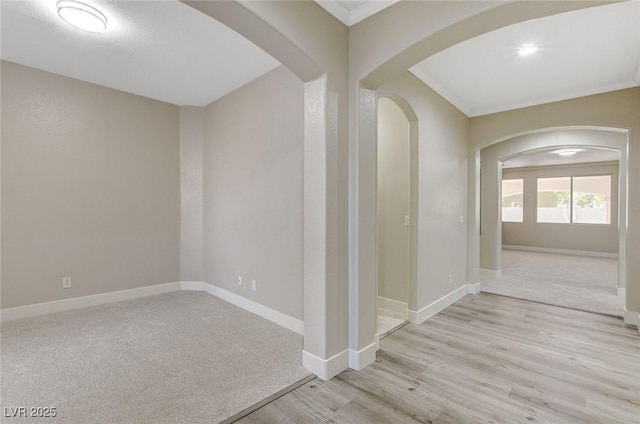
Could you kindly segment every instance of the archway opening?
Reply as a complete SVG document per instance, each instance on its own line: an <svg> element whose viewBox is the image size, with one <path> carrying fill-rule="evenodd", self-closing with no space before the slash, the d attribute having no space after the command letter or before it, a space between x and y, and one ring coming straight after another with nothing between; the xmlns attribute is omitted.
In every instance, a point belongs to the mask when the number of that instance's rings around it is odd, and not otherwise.
<svg viewBox="0 0 640 424"><path fill-rule="evenodd" d="M512 137L480 150L480 224L479 273L483 291L598 313L619 316L624 315L626 236L627 134L616 129L588 128L549 129Z"/></svg>
<svg viewBox="0 0 640 424"><path fill-rule="evenodd" d="M378 101L378 151L377 174L377 310L378 334L382 337L405 322L407 318L409 292L410 268L410 225L411 221L410 206L410 128L409 121L399 106L390 99L382 97Z"/></svg>
<svg viewBox="0 0 640 424"><path fill-rule="evenodd" d="M417 289L416 269L417 265L418 191L418 127L417 118L412 108L403 98L392 94L378 97L377 106L377 119L376 222L376 243L377 335L382 337L401 327L408 320L408 311L415 309L415 296Z"/></svg>

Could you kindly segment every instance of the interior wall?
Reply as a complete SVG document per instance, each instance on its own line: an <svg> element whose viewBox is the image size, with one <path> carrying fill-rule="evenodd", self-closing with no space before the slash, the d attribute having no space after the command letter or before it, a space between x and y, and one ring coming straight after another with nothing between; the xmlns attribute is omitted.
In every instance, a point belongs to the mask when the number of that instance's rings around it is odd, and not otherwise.
<svg viewBox="0 0 640 424"><path fill-rule="evenodd" d="M314 2L306 1L287 2L277 1L245 2L207 2L181 0L186 3L230 27L271 54L305 83L305 106L304 269L304 322L305 330L303 364L323 378L329 378L347 367L350 361L349 348L360 349L372 342L376 322L371 322L371 332L367 331L362 344L355 340L360 331L349 325L357 320L358 312L350 307L352 288L347 283L349 276L349 257L348 253L350 232L348 225L349 199L348 103L349 29ZM370 301L372 315L375 309L375 299L373 294Z"/></svg>
<svg viewBox="0 0 640 424"><path fill-rule="evenodd" d="M379 78L370 78L367 87L375 88L390 75L396 76L426 56L475 35L513 23L589 5L593 2L553 2L532 6L509 3L498 8L494 2L419 2L401 2L348 29L312 2L201 2L183 1L224 22L272 54L304 80L315 71L309 65L310 73L295 71L297 63L316 65L327 74L327 87L337 98L337 143L327 143L326 172L326 190L322 194L327 213L325 242L323 250L326 254L326 285L309 284L311 290L305 290L305 304L320 306L305 309L305 349L317 358L340 362L336 369L344 367L346 353L368 351L375 343L375 243L367 243L375 227L375 166L371 160L371 145L375 145L375 101L363 108L360 83L365 76L376 72ZM304 57L297 61L287 60L291 51L303 52ZM428 4L433 6L417 11L404 5ZM371 60L358 57L365 52L376 52L377 56ZM274 27L283 40L279 44L271 37ZM385 13L395 7L401 7L400 13ZM242 13L243 7L252 12L252 17ZM350 351L342 350L348 340ZM362 253L362 246L374 246ZM447 27L450 23L455 27L450 32ZM432 18L427 25L422 18ZM261 24L266 22L271 27L266 29ZM345 284L347 267L349 284ZM348 332L344 331L348 315ZM385 28L391 29L392 33L381 31ZM349 131L349 145L345 140ZM479 17L478 11L487 11ZM325 258L319 255L317 262Z"/></svg>
<svg viewBox="0 0 640 424"><path fill-rule="evenodd" d="M409 279L409 226L405 224L405 216L410 216L410 175L409 152L409 122L401 109L391 99L381 98L378 101L378 194L377 198L378 246L378 296L404 303L408 303Z"/></svg>
<svg viewBox="0 0 640 424"><path fill-rule="evenodd" d="M523 209L524 219L522 223L502 222L502 244L506 245L557 249L617 254L618 250L618 178L619 168L618 163L607 163L579 164L567 166L551 166L524 168L504 169L502 173L503 179L524 179L524 198ZM537 178L552 177L587 176L594 175L611 175L612 190L611 195L611 224L584 224L536 223L537 195Z"/></svg>
<svg viewBox="0 0 640 424"><path fill-rule="evenodd" d="M204 281L245 297L297 319L303 319L303 238L303 111L304 84L285 67L280 67L205 107L205 137L203 153L204 269ZM257 280L257 291L251 291L251 280ZM237 284L237 276L243 276L242 287Z"/></svg>
<svg viewBox="0 0 640 424"><path fill-rule="evenodd" d="M523 2L458 1L454 2L399 2L349 28L349 203L349 290L350 342L352 350L367 349L375 340L376 244L371 235L375 230L375 194L376 122L374 90L400 76L409 68L430 55L470 38L511 24L593 5L593 1L557 2ZM469 228L468 236L472 243L468 250L469 255L477 258L478 244L474 236L475 228ZM476 281L475 271L468 274L468 281ZM475 220L476 209L470 211Z"/></svg>
<svg viewBox="0 0 640 424"><path fill-rule="evenodd" d="M180 106L180 167L181 179L180 268L180 280L185 282L192 281L204 281L204 256L203 205L203 154L205 134L205 120L204 107L187 106Z"/></svg>
<svg viewBox="0 0 640 424"><path fill-rule="evenodd" d="M1 65L2 103L2 293L1 308L6 308L178 281L180 188L178 138L179 118L176 106L3 61ZM72 277L72 288L62 289L62 277Z"/></svg>
<svg viewBox="0 0 640 424"><path fill-rule="evenodd" d="M626 251L620 250L620 263L624 268L619 273L626 281L626 310L637 313L640 309L640 264L635 258L640 257L640 120L637 115L640 108L640 88L628 89L530 107L473 118L470 122L470 149L477 154L483 149L522 134L535 134L543 129L580 128L585 127L623 129L622 134L628 138L628 164L620 163L620 174L625 176L628 169L627 181L621 180L621 185L627 189L620 192L627 192L628 211L622 213L626 218L620 220L620 228L627 237L620 244ZM469 204L476 205L478 190L470 190ZM470 171L472 175L479 173L477 161L472 161ZM470 267L477 269L479 261L478 255L471 258ZM472 234L479 234L479 222L473 221Z"/></svg>
<svg viewBox="0 0 640 424"><path fill-rule="evenodd" d="M404 99L414 110L418 123L418 215L414 222L417 227L417 290L415 304L408 306L417 311L466 284L467 238L466 220L467 200L467 153L468 119L464 114L411 74L407 72L376 90L379 96L396 95Z"/></svg>

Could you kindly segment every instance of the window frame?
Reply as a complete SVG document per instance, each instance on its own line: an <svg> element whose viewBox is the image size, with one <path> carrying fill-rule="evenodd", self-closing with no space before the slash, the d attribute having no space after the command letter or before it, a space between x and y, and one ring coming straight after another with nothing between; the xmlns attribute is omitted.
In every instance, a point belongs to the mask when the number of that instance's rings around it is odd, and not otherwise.
<svg viewBox="0 0 640 424"><path fill-rule="evenodd" d="M609 223L578 223L574 222L574 178L597 177L604 177L608 176L610 179L610 197L613 198L614 189L613 184L614 180L613 173L603 173L601 174L580 174L565 176L567 175L557 176L542 176L536 177L535 204L536 205L535 212L535 224L540 225L572 225L603 226L611 226L613 220L611 216L609 216ZM539 188L538 181L541 179L546 179L549 178L570 178L569 205L569 214L570 222L539 222L538 217L538 200ZM610 206L613 212L613 205Z"/></svg>

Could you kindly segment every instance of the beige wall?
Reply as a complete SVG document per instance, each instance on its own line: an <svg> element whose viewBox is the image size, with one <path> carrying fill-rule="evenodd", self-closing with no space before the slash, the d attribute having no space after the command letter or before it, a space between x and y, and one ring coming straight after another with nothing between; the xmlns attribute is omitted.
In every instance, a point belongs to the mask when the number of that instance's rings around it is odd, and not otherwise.
<svg viewBox="0 0 640 424"><path fill-rule="evenodd" d="M552 166L525 168L505 169L502 174L503 180L510 179L524 179L524 223L502 222L502 245L534 247L607 253L618 253L618 174L619 168L617 163L600 163L598 164L578 164L570 166ZM605 225L546 223L536 223L536 206L537 178L548 177L589 176L591 175L611 175L612 192L611 197L611 224Z"/></svg>
<svg viewBox="0 0 640 424"><path fill-rule="evenodd" d="M346 284L349 277L349 244L350 230L348 226L349 200L348 176L349 172L347 89L349 60L348 28L314 2L308 1L283 2L277 1L206 2L182 0L187 4L224 23L265 50L305 82L306 123L304 138L305 142L304 215L304 312L305 334L303 360L310 360L321 368L325 367L324 359L333 358L333 363L343 364L347 347L360 349L373 341L375 319L372 319L362 343L354 340L359 331L351 331L350 324L358 320L359 312L350 306L354 288ZM370 308L372 317L375 309L375 284L372 284ZM332 366L334 372L344 366Z"/></svg>
<svg viewBox="0 0 640 424"><path fill-rule="evenodd" d="M204 265L203 260L204 244L203 221L203 153L205 134L205 107L180 106L180 160L181 182L181 215L180 264L180 281L204 281Z"/></svg>
<svg viewBox="0 0 640 424"><path fill-rule="evenodd" d="M280 67L211 104L205 108L205 135L203 165L204 211L204 280L298 319L303 317L302 235L303 143L303 83L284 67ZM251 279L257 280L257 292L251 292ZM242 287L237 284L237 276L242 276L244 280Z"/></svg>
<svg viewBox="0 0 640 424"><path fill-rule="evenodd" d="M467 135L469 119L461 112L411 74L407 73L377 89L377 94L381 96L399 96L412 107L418 122L418 195L418 214L414 222L417 227L417 285L415 299L410 299L409 310L419 310L467 283L466 267L467 255L466 245L467 241L466 225L460 223L460 216L465 219L467 207ZM453 276L449 284L449 274Z"/></svg>
<svg viewBox="0 0 640 424"><path fill-rule="evenodd" d="M349 28L349 269L349 287L350 347L357 350L368 348L375 340L375 318L376 254L375 225L376 137L375 90L401 76L409 68L427 57L464 40L507 25L577 8L593 6L593 1L559 2L497 2L486 1L424 2L401 1ZM474 246L468 250L474 258L477 249L472 228L469 228L469 238ZM444 295L451 291L443 287L434 289L431 294L440 291ZM454 231L455 240L446 243L457 245L459 233ZM455 254L456 260L446 260L446 265L456 262L459 255ZM413 299L424 298L419 292ZM439 271L436 280L442 278ZM469 282L475 277L470 274ZM448 202L446 209L452 209Z"/></svg>
<svg viewBox="0 0 640 424"><path fill-rule="evenodd" d="M405 216L410 216L409 122L401 109L391 99L381 98L378 102L378 205L377 209L378 235L378 296L398 301L404 303L408 303L409 278L409 227L405 225Z"/></svg>
<svg viewBox="0 0 640 424"><path fill-rule="evenodd" d="M178 165L178 108L168 104L6 62L2 62L2 301L1 308L6 308L171 282L178 280L180 179ZM63 290L61 278L72 277L72 288Z"/></svg>
<svg viewBox="0 0 640 424"><path fill-rule="evenodd" d="M640 254L640 88L633 88L510 111L472 118L470 124L470 150L477 153L484 148L518 135L535 132L547 128L588 127L621 129L628 132L622 133L628 137L628 176L627 193L628 211L627 220L621 220L621 229L628 222L624 245L626 252L620 251L620 260L626 274L626 309L635 312L640 311L640 262L636 260ZM475 204L478 191L470 190L470 203ZM473 176L478 171L473 161L470 171ZM624 167L621 161L620 172L624 175ZM477 231L476 225L471 231Z"/></svg>
<svg viewBox="0 0 640 424"><path fill-rule="evenodd" d="M337 100L336 107L326 118L326 157L322 155L322 169L304 182L324 180L324 184L310 185L315 191L305 189L305 204L320 204L325 213L323 222L309 221L311 215L305 212L305 265L309 262L322 272L309 276L305 273L305 350L322 359L331 358L343 365L347 339L352 352L369 352L375 341L375 208L375 137L376 131L374 94L360 85L373 89L405 72L407 68L433 53L471 37L506 25L572 9L594 5L593 1L532 3L508 2L498 7L492 2L401 2L348 29L312 2L205 2L189 1L187 3L224 22L265 49L306 82L326 71L328 98ZM309 113L325 109L312 107L305 110ZM345 138L347 129L349 133L348 145ZM322 278L326 283L316 284Z"/></svg>

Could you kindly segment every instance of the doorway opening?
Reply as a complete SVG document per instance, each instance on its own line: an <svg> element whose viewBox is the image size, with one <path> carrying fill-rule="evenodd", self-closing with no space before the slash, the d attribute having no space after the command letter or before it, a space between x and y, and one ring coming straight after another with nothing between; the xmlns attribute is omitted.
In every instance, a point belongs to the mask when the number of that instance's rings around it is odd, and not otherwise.
<svg viewBox="0 0 640 424"><path fill-rule="evenodd" d="M515 138L481 150L481 247L480 251L482 291L575 309L620 317L624 315L625 279L624 275L626 198L626 177L625 134L618 132L576 130L544 133ZM561 139L574 141L570 145L555 143Z"/></svg>
<svg viewBox="0 0 640 424"><path fill-rule="evenodd" d="M378 333L381 338L406 323L410 295L411 263L411 168L410 123L402 109L392 99L381 97L378 102L377 215L377 308Z"/></svg>

